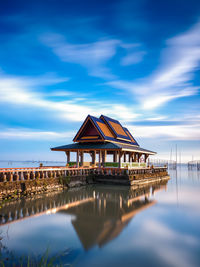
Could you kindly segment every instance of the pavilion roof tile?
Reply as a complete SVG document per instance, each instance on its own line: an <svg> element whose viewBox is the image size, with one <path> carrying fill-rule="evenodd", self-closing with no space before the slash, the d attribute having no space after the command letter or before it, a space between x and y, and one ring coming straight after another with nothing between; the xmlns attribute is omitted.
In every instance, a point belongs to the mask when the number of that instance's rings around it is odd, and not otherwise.
<svg viewBox="0 0 200 267"><path fill-rule="evenodd" d="M88 115L73 140L75 142L85 142L93 140L96 141L111 141L118 142L126 144L131 144L136 146L140 146L131 134L128 129L122 126L119 121L116 120L103 115L100 116L100 118L95 117L90 115ZM87 125L88 121L90 121L95 128L96 130L99 134L99 136L93 135L95 136L89 135L83 136L84 129L88 126Z"/></svg>

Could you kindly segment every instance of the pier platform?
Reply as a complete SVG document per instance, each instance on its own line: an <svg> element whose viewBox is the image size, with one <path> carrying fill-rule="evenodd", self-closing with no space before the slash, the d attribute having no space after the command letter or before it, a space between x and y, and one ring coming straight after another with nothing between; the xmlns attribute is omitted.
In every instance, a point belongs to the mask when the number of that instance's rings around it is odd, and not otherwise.
<svg viewBox="0 0 200 267"><path fill-rule="evenodd" d="M23 195L27 196L47 192L58 190L68 187L76 187L89 184L99 184L97 183L133 186L138 187L143 184L153 183L154 182L169 179L167 171L167 167L143 168L131 168L133 169L125 168L77 168L59 167L47 166L49 167L27 168L0 168L0 200L11 198L17 198Z"/></svg>

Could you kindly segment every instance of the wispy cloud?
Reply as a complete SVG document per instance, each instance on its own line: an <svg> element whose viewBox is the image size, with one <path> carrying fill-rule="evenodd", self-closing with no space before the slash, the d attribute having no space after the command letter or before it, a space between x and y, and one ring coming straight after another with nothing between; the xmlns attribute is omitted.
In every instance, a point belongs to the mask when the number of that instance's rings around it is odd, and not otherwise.
<svg viewBox="0 0 200 267"><path fill-rule="evenodd" d="M72 96L67 100L60 100L55 101L51 99L45 97L49 95L46 93L38 92L33 89L35 85L35 79L19 77L4 76L0 78L0 102L7 103L14 105L18 105L31 108L38 108L49 111L53 112L56 116L66 120L79 121L83 121L88 114L92 114L96 116L103 114L127 121L131 120L139 116L139 114L135 113L133 108L126 107L126 105L115 103L110 106L110 102L93 101L88 99L77 97L76 95ZM57 92L60 94L60 91ZM53 94L55 95L55 91Z"/></svg>
<svg viewBox="0 0 200 267"><path fill-rule="evenodd" d="M46 34L41 37L41 41L46 45L52 48L53 51L62 61L72 63L80 64L88 69L89 75L103 78L108 80L117 78L106 65L110 59L112 59L116 54L119 47L125 50L126 55L122 57L120 62L122 66L136 64L142 61L144 56L147 53L141 49L140 44L136 43L129 43L131 44L124 43L120 40L116 39L103 39L92 43L78 44L72 44L66 41L62 35L56 34Z"/></svg>
<svg viewBox="0 0 200 267"><path fill-rule="evenodd" d="M176 267L181 266L187 267L188 266L195 266L195 262L191 255L189 250L192 248L195 249L199 246L199 240L190 235L186 234L179 233L161 222L154 220L148 220L148 222L142 224L142 233L147 238L138 238L137 246L143 248L151 248L151 252L156 254L159 258L167 264L167 265ZM152 240L154 240L154 246L152 246ZM160 246L160 242L162 242L162 246ZM184 246L180 246L180 244L184 244Z"/></svg>
<svg viewBox="0 0 200 267"><path fill-rule="evenodd" d="M142 61L146 53L145 51L141 51L137 52L133 52L128 54L124 57L121 60L121 64L122 66L126 66L139 63Z"/></svg>
<svg viewBox="0 0 200 267"><path fill-rule="evenodd" d="M41 41L45 44L52 48L54 53L63 61L66 62L80 64L88 69L90 75L98 77L102 77L110 79L115 77L110 71L109 69L105 67L107 61L111 59L115 55L116 51L116 47L120 44L120 40L111 39L101 40L93 43L81 44L72 44L68 43L62 35L54 34L50 34L41 36Z"/></svg>
<svg viewBox="0 0 200 267"><path fill-rule="evenodd" d="M193 86L193 79L195 71L199 70L200 54L200 22L199 22L187 32L170 39L166 43L167 47L162 51L161 58L161 65L159 69L153 73L150 77L138 82L130 82L119 80L109 82L108 84L114 87L130 91L135 97L136 95L143 109L154 109L174 99L178 98L191 96L197 94L200 86Z"/></svg>
<svg viewBox="0 0 200 267"><path fill-rule="evenodd" d="M50 140L48 141L57 140L65 140L68 138L72 139L75 134L75 132L73 131L64 132L44 131L30 129L10 128L6 128L8 129L1 130L0 133L0 139L9 139L20 140L18 139L25 140L41 140L45 141Z"/></svg>
<svg viewBox="0 0 200 267"><path fill-rule="evenodd" d="M145 138L156 138L168 140L200 140L200 127L199 123L194 122L189 125L183 125L185 124L180 125L176 125L158 126L142 126L134 125L136 126L129 125L128 127L131 131L136 137Z"/></svg>

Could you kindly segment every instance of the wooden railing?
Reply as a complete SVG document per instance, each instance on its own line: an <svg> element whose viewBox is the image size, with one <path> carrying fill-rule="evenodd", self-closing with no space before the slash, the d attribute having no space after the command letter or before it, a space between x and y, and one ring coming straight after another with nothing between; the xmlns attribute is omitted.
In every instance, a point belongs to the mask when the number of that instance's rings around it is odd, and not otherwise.
<svg viewBox="0 0 200 267"><path fill-rule="evenodd" d="M158 173L166 171L168 167L145 168L137 168L133 169L123 168L96 168L98 167L92 168L77 168L57 167L40 167L36 168L0 168L0 182L7 182L27 180L43 179L44 178L48 179L49 178L57 178L63 176L63 177L84 176L93 175L91 174L100 175L108 175L119 176L126 175L147 174Z"/></svg>

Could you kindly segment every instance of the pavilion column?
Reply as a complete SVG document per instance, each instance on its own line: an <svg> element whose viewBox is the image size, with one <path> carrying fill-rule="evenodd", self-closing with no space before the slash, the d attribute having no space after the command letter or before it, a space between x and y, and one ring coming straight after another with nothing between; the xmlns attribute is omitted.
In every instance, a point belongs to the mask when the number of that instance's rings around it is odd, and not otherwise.
<svg viewBox="0 0 200 267"><path fill-rule="evenodd" d="M131 151L129 154L129 163L132 163L133 155L133 153Z"/></svg>
<svg viewBox="0 0 200 267"><path fill-rule="evenodd" d="M126 152L124 152L124 162L126 162Z"/></svg>
<svg viewBox="0 0 200 267"><path fill-rule="evenodd" d="M92 164L95 165L96 165L96 151L95 149L92 153Z"/></svg>
<svg viewBox="0 0 200 267"><path fill-rule="evenodd" d="M104 166L105 168L105 164L107 159L107 151L105 149L104 154Z"/></svg>
<svg viewBox="0 0 200 267"><path fill-rule="evenodd" d="M134 157L133 161L136 162L137 162L137 153L134 153Z"/></svg>
<svg viewBox="0 0 200 267"><path fill-rule="evenodd" d="M79 149L77 152L76 163L76 167L79 168Z"/></svg>
<svg viewBox="0 0 200 267"><path fill-rule="evenodd" d="M117 151L114 151L113 156L113 162L117 162Z"/></svg>
<svg viewBox="0 0 200 267"><path fill-rule="evenodd" d="M139 162L139 157L137 152L136 155L136 162Z"/></svg>
<svg viewBox="0 0 200 267"><path fill-rule="evenodd" d="M80 153L80 163L81 167L83 167L84 157L84 152L82 150Z"/></svg>
<svg viewBox="0 0 200 267"><path fill-rule="evenodd" d="M149 156L148 154L145 154L145 163L146 163Z"/></svg>
<svg viewBox="0 0 200 267"><path fill-rule="evenodd" d="M106 159L107 153L106 149L104 152L103 150L102 157L102 164L104 168L105 166Z"/></svg>
<svg viewBox="0 0 200 267"><path fill-rule="evenodd" d="M140 159L142 155L141 153L138 153L138 162L140 162Z"/></svg>
<svg viewBox="0 0 200 267"><path fill-rule="evenodd" d="M67 160L67 164L69 164L70 160L70 151L66 151L65 154L66 152Z"/></svg>
<svg viewBox="0 0 200 267"><path fill-rule="evenodd" d="M118 152L119 158L119 168L121 168L121 160L123 153L122 155L121 151Z"/></svg>
<svg viewBox="0 0 200 267"><path fill-rule="evenodd" d="M128 161L130 164L131 160L131 153L129 151L128 156Z"/></svg>
<svg viewBox="0 0 200 267"><path fill-rule="evenodd" d="M99 150L99 167L101 167L102 157L102 152L103 151Z"/></svg>

